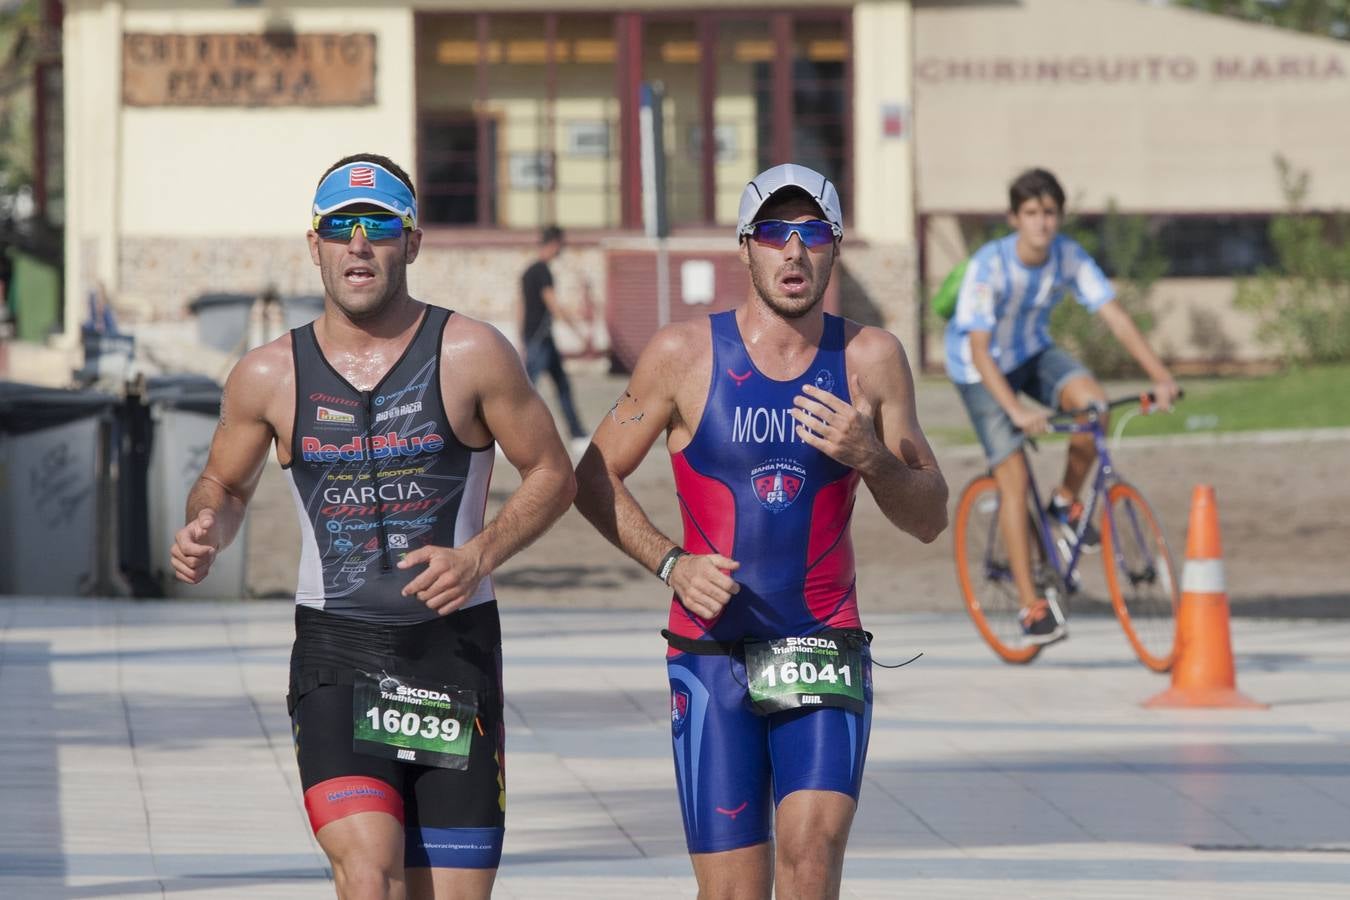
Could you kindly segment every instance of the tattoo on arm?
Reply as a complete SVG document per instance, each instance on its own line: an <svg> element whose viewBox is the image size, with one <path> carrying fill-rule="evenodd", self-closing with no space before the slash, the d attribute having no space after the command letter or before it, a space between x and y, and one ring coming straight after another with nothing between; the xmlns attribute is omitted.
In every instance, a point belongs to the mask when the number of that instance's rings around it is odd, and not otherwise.
<svg viewBox="0 0 1350 900"><path fill-rule="evenodd" d="M629 391L625 390L623 396L615 401L609 412L611 419L618 425L641 422L646 413L638 410L638 401Z"/></svg>

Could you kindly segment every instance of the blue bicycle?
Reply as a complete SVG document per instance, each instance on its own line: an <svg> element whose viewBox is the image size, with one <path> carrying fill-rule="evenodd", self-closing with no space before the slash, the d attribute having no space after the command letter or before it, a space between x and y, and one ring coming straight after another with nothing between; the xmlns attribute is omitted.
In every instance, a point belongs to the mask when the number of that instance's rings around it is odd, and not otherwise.
<svg viewBox="0 0 1350 900"><path fill-rule="evenodd" d="M1098 461L1088 502L1075 530L1070 530L1047 514L1033 476L1029 479L1028 494L1033 576L1039 593L1049 601L1053 614L1064 620L1070 599L1080 587L1084 532L1101 506L1100 529L1101 553L1111 605L1134 652L1146 667L1160 673L1171 669L1177 653L1175 614L1179 598L1179 579L1162 528L1141 491L1121 478L1110 456L1105 433L1105 411L1137 403L1145 414L1154 411L1152 394L1110 401L1105 410L1094 408L1069 411L1051 418L1050 430L1063 434L1092 433ZM1017 665L1031 662L1044 645L1025 641L1018 615L1021 605L999 525L1000 494L993 476L987 473L971 481L962 492L955 518L955 559L965 606L980 634L1001 659Z"/></svg>

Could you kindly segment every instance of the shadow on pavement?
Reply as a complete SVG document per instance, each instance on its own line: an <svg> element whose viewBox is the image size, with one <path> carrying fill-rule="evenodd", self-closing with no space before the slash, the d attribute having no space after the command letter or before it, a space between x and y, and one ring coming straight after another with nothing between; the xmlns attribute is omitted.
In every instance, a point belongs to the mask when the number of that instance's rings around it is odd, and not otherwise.
<svg viewBox="0 0 1350 900"><path fill-rule="evenodd" d="M610 565L572 565L568 566L516 566L493 575L494 582L499 588L531 590L603 590L620 588L643 580L628 567L624 568Z"/></svg>

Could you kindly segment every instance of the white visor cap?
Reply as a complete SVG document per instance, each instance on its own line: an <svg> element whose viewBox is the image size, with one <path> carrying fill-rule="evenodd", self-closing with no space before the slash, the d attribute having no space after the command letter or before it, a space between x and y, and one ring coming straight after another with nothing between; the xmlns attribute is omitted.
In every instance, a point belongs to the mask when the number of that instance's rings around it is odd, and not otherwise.
<svg viewBox="0 0 1350 900"><path fill-rule="evenodd" d="M825 176L814 170L798 164L786 163L771 168L759 174L747 184L740 199L737 231L738 239L751 233L754 222L759 220L759 211L773 196L784 190L795 188L805 193L819 206L825 221L829 223L836 237L841 239L843 234L841 205L837 189Z"/></svg>

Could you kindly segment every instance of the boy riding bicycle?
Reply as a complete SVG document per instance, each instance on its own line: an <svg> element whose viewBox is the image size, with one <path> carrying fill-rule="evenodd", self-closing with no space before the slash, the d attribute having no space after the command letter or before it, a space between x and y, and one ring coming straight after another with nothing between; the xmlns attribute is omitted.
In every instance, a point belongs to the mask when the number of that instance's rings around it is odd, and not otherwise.
<svg viewBox="0 0 1350 900"><path fill-rule="evenodd" d="M1080 409L1107 402L1102 387L1084 365L1053 343L1048 330L1051 312L1070 289L1079 303L1103 318L1115 337L1150 377L1158 406L1169 408L1179 392L1173 377L1114 298L1114 290L1092 257L1076 242L1058 232L1066 197L1053 173L1034 168L1018 176L1009 188L1009 223L1014 233L983 245L970 259L945 336L946 371L958 390L986 454L1000 494L999 522L1021 606L1019 619L1028 643L1049 643L1067 636L1066 626L1033 581L1027 506L1028 473L1021 447L1026 436L1046 432L1051 412L1023 404L1018 392L1029 395L1050 410ZM1077 531L1083 508L1076 498L1097 456L1091 433L1072 435L1063 480L1051 493L1048 512L1065 527ZM1088 524L1082 531L1082 541L1094 545L1099 538Z"/></svg>

